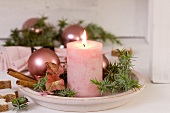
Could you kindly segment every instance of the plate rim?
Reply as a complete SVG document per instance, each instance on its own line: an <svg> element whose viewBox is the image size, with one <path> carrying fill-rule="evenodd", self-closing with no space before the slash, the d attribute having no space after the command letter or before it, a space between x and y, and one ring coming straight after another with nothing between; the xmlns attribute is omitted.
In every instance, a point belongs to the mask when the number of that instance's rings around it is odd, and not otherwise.
<svg viewBox="0 0 170 113"><path fill-rule="evenodd" d="M46 100L46 102L55 103L59 103L57 104L61 103L69 104L73 103L76 104L75 102L72 101L78 101L82 103L83 104L87 103L87 100L89 104L89 100L90 101L95 103L95 101L100 101L98 100L107 101L110 99L112 99L109 101L117 101L122 99L123 98L130 96L135 95L143 90L146 84L145 80L144 79L141 74L134 70L132 72L136 77L137 75L137 77L139 81L139 83L141 86L140 88L135 90L131 90L124 92L116 94L106 95L107 96L91 97L67 97L57 96L47 95L43 96L38 92L32 90L32 89L25 87L20 86L19 89L23 94L30 97L34 100L34 99L37 100L42 101ZM61 101L50 101L51 99L59 100ZM65 102L66 100L68 102L66 103ZM79 104L81 103L76 103L78 104ZM63 100L64 102L62 102ZM38 97L40 98L37 98Z"/></svg>

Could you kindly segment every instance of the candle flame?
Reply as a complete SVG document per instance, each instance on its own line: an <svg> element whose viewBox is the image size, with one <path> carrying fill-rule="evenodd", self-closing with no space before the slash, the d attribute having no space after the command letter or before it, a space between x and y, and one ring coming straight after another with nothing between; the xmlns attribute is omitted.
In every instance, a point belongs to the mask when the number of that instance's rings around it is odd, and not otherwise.
<svg viewBox="0 0 170 113"><path fill-rule="evenodd" d="M85 47L87 38L85 29L81 37L83 46Z"/></svg>

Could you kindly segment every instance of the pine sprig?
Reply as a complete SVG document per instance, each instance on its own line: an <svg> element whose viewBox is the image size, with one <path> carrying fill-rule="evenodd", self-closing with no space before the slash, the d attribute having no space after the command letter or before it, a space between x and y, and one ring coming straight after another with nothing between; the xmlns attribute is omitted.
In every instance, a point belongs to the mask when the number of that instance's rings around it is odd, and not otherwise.
<svg viewBox="0 0 170 113"><path fill-rule="evenodd" d="M54 95L58 96L67 97L74 97L76 93L75 92L75 91L70 89L70 88L67 87L66 89L62 90L56 90L54 93Z"/></svg>
<svg viewBox="0 0 170 113"><path fill-rule="evenodd" d="M87 30L88 38L91 40L99 40L97 39L104 41L102 42L106 42L106 40L110 40L113 44L114 43L121 45L123 44L112 34L106 31L100 26L96 24L92 23L88 24L85 26L86 32Z"/></svg>
<svg viewBox="0 0 170 113"><path fill-rule="evenodd" d="M37 84L34 84L34 89L32 90L41 91L42 92L46 90L46 89L45 85L47 81L47 77L45 75L43 78L39 79Z"/></svg>
<svg viewBox="0 0 170 113"><path fill-rule="evenodd" d="M62 35L64 28L65 28L70 25L74 24L73 23L69 23L68 24L67 19L63 19L59 20L58 21L57 27L54 27L54 26L50 24L46 24L45 21L46 20L49 18L42 16L34 25L28 28L24 29L19 29L17 28L11 31L10 37L7 39L4 46L29 46L27 47L36 46L44 46L49 47L54 46L58 46L62 44ZM82 25L84 21L82 20L81 20L76 23L74 23L75 24L79 25L85 28L86 32L87 30L88 38L91 40L102 40L104 43L107 39L108 40L113 43L121 45L121 43L113 34L106 31L100 26L94 23L90 23L85 25ZM57 45L55 45L54 41L55 41L57 40L59 44ZM35 30L37 29L38 31Z"/></svg>
<svg viewBox="0 0 170 113"><path fill-rule="evenodd" d="M132 53L129 52L125 50L118 50L119 56L118 58L119 62L112 63L111 62L107 68L106 76L100 83L99 81L95 79L91 80L91 82L97 85L99 90L100 90L102 96L105 93L114 93L128 91L128 90L140 88L140 84L136 80L132 78L132 68L133 70L132 63L132 57L133 59Z"/></svg>
<svg viewBox="0 0 170 113"><path fill-rule="evenodd" d="M58 30L56 38L61 44L62 41L62 35L64 28L68 25L67 20L68 19L60 19L62 20L58 20Z"/></svg>
<svg viewBox="0 0 170 113"><path fill-rule="evenodd" d="M17 98L12 101L12 106L13 104L14 108L13 110L17 111L17 113L21 112L22 111L28 110L28 106L27 102L29 102L27 98L25 97L19 97Z"/></svg>
<svg viewBox="0 0 170 113"><path fill-rule="evenodd" d="M54 45L53 41L55 40L57 33L57 31L56 31L54 26L49 24L47 25L45 22L45 20L48 18L43 16L39 19L38 20L34 25L28 28L24 29L20 29L16 28L13 30L11 30L11 32L10 36L6 41L4 46L26 46L30 47L35 46L50 46L48 47L54 46Z"/></svg>

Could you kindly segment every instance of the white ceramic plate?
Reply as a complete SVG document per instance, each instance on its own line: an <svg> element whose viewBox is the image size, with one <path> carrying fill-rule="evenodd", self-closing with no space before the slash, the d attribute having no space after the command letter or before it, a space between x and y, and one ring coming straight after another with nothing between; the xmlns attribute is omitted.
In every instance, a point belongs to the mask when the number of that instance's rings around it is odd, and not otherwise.
<svg viewBox="0 0 170 113"><path fill-rule="evenodd" d="M138 79L139 83L141 86L141 88L137 90L130 90L126 92L116 94L112 95L97 97L84 98L68 97L52 96L50 95L42 96L37 92L25 87L21 87L19 88L21 92L30 97L38 104L45 107L58 110L67 111L97 111L109 109L123 105L129 101L133 97L139 93L144 89L145 85L145 81L141 75L138 72L134 71L133 72L134 74L136 79Z"/></svg>

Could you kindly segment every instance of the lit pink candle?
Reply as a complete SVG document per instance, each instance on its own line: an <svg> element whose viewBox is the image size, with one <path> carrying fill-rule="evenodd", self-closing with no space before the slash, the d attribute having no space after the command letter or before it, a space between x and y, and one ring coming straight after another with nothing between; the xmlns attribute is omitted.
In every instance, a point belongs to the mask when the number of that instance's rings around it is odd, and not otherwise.
<svg viewBox="0 0 170 113"><path fill-rule="evenodd" d="M75 90L75 92L77 92L76 96L79 97L93 97L101 95L97 87L91 81L92 79L96 79L100 81L102 80L102 43L82 39L83 41L84 42L80 41L71 42L67 44L67 79L68 85L70 88ZM83 37L86 38L86 34L84 33Z"/></svg>

